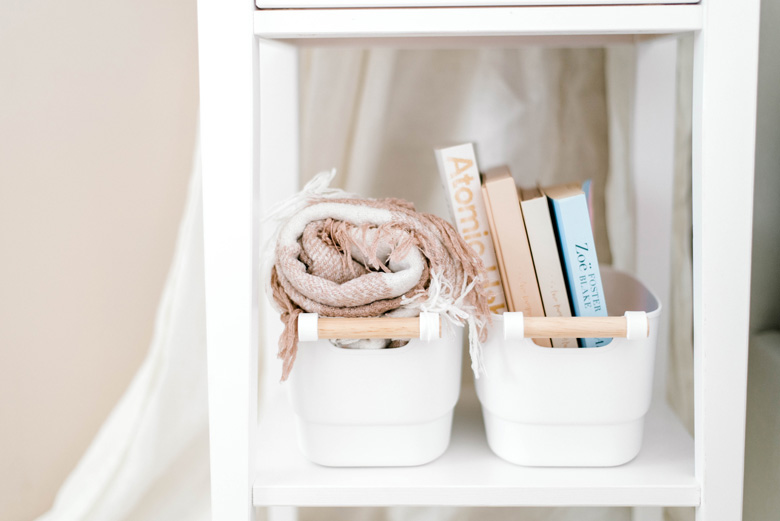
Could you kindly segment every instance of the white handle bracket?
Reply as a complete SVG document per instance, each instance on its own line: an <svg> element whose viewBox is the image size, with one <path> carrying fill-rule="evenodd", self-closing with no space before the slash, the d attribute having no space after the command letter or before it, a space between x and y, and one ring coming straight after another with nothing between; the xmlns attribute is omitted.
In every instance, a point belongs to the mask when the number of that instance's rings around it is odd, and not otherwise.
<svg viewBox="0 0 780 521"><path fill-rule="evenodd" d="M298 335L299 341L315 341L319 340L318 327L318 313L301 313L298 317Z"/></svg>

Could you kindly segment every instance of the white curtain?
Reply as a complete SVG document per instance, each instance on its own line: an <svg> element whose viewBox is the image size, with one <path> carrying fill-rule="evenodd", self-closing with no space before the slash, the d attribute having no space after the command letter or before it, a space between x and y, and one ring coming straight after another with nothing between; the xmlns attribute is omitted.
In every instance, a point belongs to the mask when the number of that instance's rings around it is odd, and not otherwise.
<svg viewBox="0 0 780 521"><path fill-rule="evenodd" d="M210 517L205 329L205 309L200 166L196 159L172 264L157 312L155 330L148 354L127 390L74 470L62 486L50 511L37 521L207 521Z"/></svg>
<svg viewBox="0 0 780 521"><path fill-rule="evenodd" d="M592 179L596 189L597 205L603 208L603 196L609 164L606 94L603 49L552 49L533 47L524 49L442 50L411 50L377 49L367 50L319 49L306 51L302 58L302 173L304 178L335 166L341 174L335 182L350 191L376 197L395 196L415 202L418 209L448 217L432 149L469 140L476 143L479 164L484 167L507 164L520 185L551 184L566 181ZM602 262L611 262L603 211L598 213L597 248Z"/></svg>
<svg viewBox="0 0 780 521"><path fill-rule="evenodd" d="M602 262L631 265L633 244L629 197L627 129L633 61L631 49L554 49L529 47L521 49L448 50L322 49L304 51L301 62L302 144L301 166L304 181L320 170L338 168L337 186L369 196L395 196L414 201L418 209L447 216L432 149L464 141L475 141L481 167L507 163L521 186L591 179L595 190L597 248ZM209 501L200 171L196 165L174 260L157 317L156 334L142 368L76 469L64 484L51 511L38 521L209 520ZM546 521L629 520L629 508L393 508L381 509L301 509L302 520L452 521L517 519ZM675 270L689 270L689 210L686 188L689 184L689 158L684 156L690 133L690 101L679 109L678 134L679 150L675 245ZM670 383L679 410L690 418L690 331L675 328ZM670 313L690 311L690 288L684 285L674 288ZM680 91L690 90L690 81L682 76Z"/></svg>

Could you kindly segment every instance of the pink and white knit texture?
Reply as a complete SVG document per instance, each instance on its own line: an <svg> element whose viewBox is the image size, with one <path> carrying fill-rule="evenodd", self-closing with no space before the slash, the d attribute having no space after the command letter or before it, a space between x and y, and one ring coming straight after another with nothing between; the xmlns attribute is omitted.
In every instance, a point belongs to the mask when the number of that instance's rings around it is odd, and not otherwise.
<svg viewBox="0 0 780 521"><path fill-rule="evenodd" d="M474 349L485 337L489 313L484 285L484 270L480 259L448 222L434 215L416 212L410 203L397 199L373 199L350 197L319 197L313 194L282 222L278 233L270 276L270 289L284 324L284 331L280 338L278 355L283 361L282 381L288 378L297 354L297 317L302 312L316 313L325 317L417 316L421 310L442 311L449 321L470 326L472 351L473 366L477 374ZM404 343L389 339L385 341L344 341L336 343L345 347L374 348L395 347Z"/></svg>

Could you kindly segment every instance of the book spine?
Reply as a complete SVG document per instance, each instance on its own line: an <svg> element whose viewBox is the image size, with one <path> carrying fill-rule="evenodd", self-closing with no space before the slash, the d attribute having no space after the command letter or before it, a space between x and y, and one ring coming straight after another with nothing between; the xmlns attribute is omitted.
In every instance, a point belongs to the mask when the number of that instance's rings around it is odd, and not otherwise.
<svg viewBox="0 0 780 521"><path fill-rule="evenodd" d="M495 245L502 258L499 266L505 268L502 277L509 311L521 311L527 316L544 317L544 310L539 289L515 183L505 166L486 172L483 188L492 216ZM553 347L549 338L537 338L536 343L545 347Z"/></svg>
<svg viewBox="0 0 780 521"><path fill-rule="evenodd" d="M436 150L436 158L441 179L446 195L452 221L460 235L482 260L486 278L484 282L488 298L489 309L492 313L499 314L507 310L504 289L502 285L484 202L481 193L480 176L474 151L473 145L469 143L443 149Z"/></svg>
<svg viewBox="0 0 780 521"><path fill-rule="evenodd" d="M483 185L481 188L489 229L493 240L493 244L497 265L498 277L500 281L506 281L506 268L503 262L504 258L501 249L500 241L494 240L497 236L495 225L493 218L489 197L485 186ZM513 310L514 308L511 295L507 290L509 288L504 288L502 283L502 292L505 298L504 311Z"/></svg>
<svg viewBox="0 0 780 521"><path fill-rule="evenodd" d="M571 310L568 293L559 255L557 242L546 196L542 196L527 200L522 200L521 205L530 247L542 300L546 317L571 317ZM552 347L576 348L579 344L575 338L552 338Z"/></svg>
<svg viewBox="0 0 780 521"><path fill-rule="evenodd" d="M607 311L603 296L603 289L586 199L584 193L559 200L551 198L550 204L554 218L559 247L573 312L575 316L607 316ZM580 347L600 347L609 343L610 338L580 338L579 343Z"/></svg>

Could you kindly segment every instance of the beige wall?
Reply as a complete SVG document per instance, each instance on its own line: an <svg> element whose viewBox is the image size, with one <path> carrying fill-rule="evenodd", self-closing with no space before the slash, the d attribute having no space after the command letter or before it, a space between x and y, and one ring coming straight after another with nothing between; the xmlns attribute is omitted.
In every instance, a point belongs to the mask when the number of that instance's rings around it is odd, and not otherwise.
<svg viewBox="0 0 780 521"><path fill-rule="evenodd" d="M0 520L28 521L48 508L57 490L128 383L143 358L151 336L154 312L170 260L189 173L196 125L197 92L195 0L86 1L0 1Z"/></svg>

